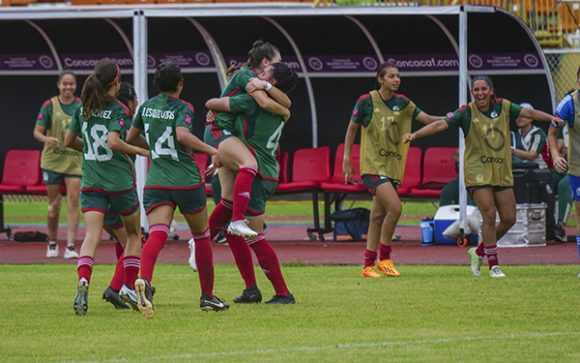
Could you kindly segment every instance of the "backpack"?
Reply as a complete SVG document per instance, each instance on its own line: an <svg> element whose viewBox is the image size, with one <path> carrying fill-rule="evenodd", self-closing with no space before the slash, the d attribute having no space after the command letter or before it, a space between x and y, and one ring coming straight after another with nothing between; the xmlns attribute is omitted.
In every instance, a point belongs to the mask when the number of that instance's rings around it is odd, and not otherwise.
<svg viewBox="0 0 580 363"><path fill-rule="evenodd" d="M17 232L10 235L10 239L14 241L21 242L43 242L48 241L48 235L42 232L36 231L23 231L21 232Z"/></svg>
<svg viewBox="0 0 580 363"><path fill-rule="evenodd" d="M370 210L363 208L352 208L354 209L342 210L338 210L333 213L330 218L334 223L334 241L366 241L369 224Z"/></svg>

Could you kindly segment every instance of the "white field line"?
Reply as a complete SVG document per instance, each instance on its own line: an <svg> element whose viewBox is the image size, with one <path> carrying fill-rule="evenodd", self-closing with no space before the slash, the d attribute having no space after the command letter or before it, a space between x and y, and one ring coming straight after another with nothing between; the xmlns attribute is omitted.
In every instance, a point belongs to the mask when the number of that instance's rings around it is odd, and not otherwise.
<svg viewBox="0 0 580 363"><path fill-rule="evenodd" d="M134 357L135 358L117 358L106 360L76 361L65 361L65 363L115 363L136 361L140 362L145 361L165 361L188 360L207 358L224 357L258 356L265 354L295 353L300 352L315 352L327 350L342 349L347 350L365 348L371 348L397 346L410 346L440 344L477 341L514 340L525 338L535 339L540 338L570 336L580 335L580 332L550 332L544 333L538 332L536 333L526 333L497 336L469 336L453 338L444 338L401 340L360 343L347 343L331 345L306 346L286 348L275 348L248 350L232 351L188 353L167 355Z"/></svg>

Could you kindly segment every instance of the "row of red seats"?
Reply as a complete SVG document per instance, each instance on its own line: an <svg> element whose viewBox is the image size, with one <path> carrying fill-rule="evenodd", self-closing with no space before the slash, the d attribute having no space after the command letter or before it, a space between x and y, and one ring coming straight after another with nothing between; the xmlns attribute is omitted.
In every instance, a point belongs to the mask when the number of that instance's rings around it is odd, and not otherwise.
<svg viewBox="0 0 580 363"><path fill-rule="evenodd" d="M329 146L296 150L293 157L291 181L288 175L289 153L281 153L279 157L280 169L280 182L277 189L277 194L312 193L314 227L308 230L309 236L314 240L314 234L318 234L319 239L323 239L323 233L331 231L330 215L331 205L335 203L335 209L340 208L340 204L349 193L366 193L366 188L361 179L359 168L360 144L353 145L352 156L355 173L352 184L345 185L342 166L344 143L337 147L333 168L331 173L331 151ZM422 163L422 150L417 147L411 147L408 154L403 183L398 189L399 194L404 197L429 198L436 198L440 196L442 186L457 176L451 157L456 148L434 147L427 149ZM0 187L0 233L8 231L4 226L2 194L46 194L46 187L41 179L40 150L10 150L6 155L2 180ZM318 206L319 192L324 193L324 203L325 213L324 228L320 224L320 215ZM209 158L204 154L195 154L196 161L204 175ZM206 184L206 194L211 196L211 184Z"/></svg>

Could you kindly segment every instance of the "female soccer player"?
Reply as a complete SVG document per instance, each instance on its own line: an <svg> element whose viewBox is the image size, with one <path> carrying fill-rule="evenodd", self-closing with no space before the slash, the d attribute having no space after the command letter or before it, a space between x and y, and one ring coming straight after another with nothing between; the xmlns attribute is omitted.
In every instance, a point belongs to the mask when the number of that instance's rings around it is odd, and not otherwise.
<svg viewBox="0 0 580 363"><path fill-rule="evenodd" d="M215 117L206 127L203 141L219 150L219 158L233 160L237 166L238 173L233 186L221 185L221 200L212 213L210 220L210 226L212 238L231 221L228 227L228 232L233 235L254 237L258 234L248 227L244 217L249 201L252 183L256 175L257 161L241 140L233 135L235 120L237 116L229 113L218 113ZM222 92L221 97L230 96L239 93L246 93L246 87L250 79L263 72L266 67L281 60L280 52L272 44L257 40L248 54L248 65L236 73ZM249 93L256 101L260 107L270 112L289 118L290 100L285 94L271 85L264 90L257 90L250 84ZM274 99L270 98L266 92Z"/></svg>
<svg viewBox="0 0 580 363"><path fill-rule="evenodd" d="M142 253L141 277L136 283L139 310L147 318L152 318L154 314L151 298L151 284L155 262L159 253L165 244L176 207L180 209L188 224L196 244L195 251L201 288L200 308L204 311L216 311L228 309L229 305L213 294L213 284L214 280L213 259L206 206L206 197L203 179L200 174L192 151L202 152L212 156L218 153L216 149L204 143L191 133L194 114L193 106L179 98L184 84L181 70L178 65L170 62L161 64L154 75L154 83L161 93L146 101L139 109L127 138L130 143L144 131L148 142L151 156L151 163L144 190L143 201L150 227L150 233Z"/></svg>
<svg viewBox="0 0 580 363"><path fill-rule="evenodd" d="M123 252L127 239L127 234L120 215L117 213L108 212L105 216L104 221L104 228L107 232L113 238L117 260L115 271L110 283L103 293L102 298L110 303L117 309L128 309L129 307L118 294L123 286L124 280ZM127 82L121 82L120 88L116 98L126 107L126 113L132 121L138 104L137 95L133 86ZM131 122L127 121L121 136L124 140Z"/></svg>
<svg viewBox="0 0 580 363"><path fill-rule="evenodd" d="M81 204L85 219L86 233L81 249L81 256L78 262L78 277L77 294L74 301L74 311L78 316L86 315L88 308L88 292L94 259L95 251L101 239L104 216L109 211L119 213L122 217L128 236L125 248L124 267L124 280L127 296L133 299L134 293L134 284L139 270L141 241L140 230L139 203L135 187L135 175L133 163L127 154L149 155L148 150L128 144L120 137L129 119L122 104L115 99L120 85L120 67L109 59L102 59L96 65L92 73L84 83L81 95L82 105L75 114L65 139L65 144L79 149L82 145L83 154L81 196ZM82 139L77 138L82 134Z"/></svg>
<svg viewBox="0 0 580 363"><path fill-rule="evenodd" d="M361 96L355 105L346 133L343 166L345 183L350 183L354 174L354 170L351 159L351 152L357 131L361 128L361 142L360 173L365 184L373 196L364 262L364 267L361 273L362 277L378 278L382 276L375 271L375 263L379 249L379 260L377 267L385 276L400 276L390 257L393 234L401 213L402 206L396 190L397 186L401 184L409 145L403 142L403 135L411 130L413 120L427 124L439 118L424 113L410 100L404 95L396 93L401 83L399 70L394 63L387 62L380 65L376 78L379 88Z"/></svg>
<svg viewBox="0 0 580 363"><path fill-rule="evenodd" d="M446 130L451 126L461 128L465 136L464 171L465 184L482 216L482 241L477 248L470 249L471 271L475 276L479 276L484 254L487 258L491 277L496 278L506 277L499 265L496 242L509 230L516 220L515 196L513 190L512 160L509 136L510 132L509 125L519 117L525 117L540 121L551 122L561 125L565 122L559 118L537 110L524 108L506 99L496 98L492 80L486 76L476 76L472 81L471 93L474 101L448 114L444 120L439 120L413 133L405 135L405 141L410 141ZM496 210L501 221L496 226Z"/></svg>
<svg viewBox="0 0 580 363"><path fill-rule="evenodd" d="M275 296L266 304L295 304L295 299L289 291L284 280L276 253L263 235L264 217L266 202L274 193L278 182L279 170L275 155L285 122L283 117L263 110L250 95L241 93L233 96L210 100L205 104L210 109L238 115L238 119L235 123L235 135L247 142L246 150L252 149L256 157L258 166L257 172L258 177L254 179L251 190L251 196L246 214L251 228L259 234L255 237L249 237L245 238L228 236L228 242L246 286L241 296L234 298L234 303L259 303L262 299L261 293L256 283L251 254L248 244L256 255L259 263L275 290ZM297 76L292 70L282 63L275 63L266 68L261 78L270 82L284 92L288 92L296 86ZM234 173L237 168L236 162L230 159L219 157L223 165L220 176L222 184L231 186L234 182ZM256 87L265 87L267 82L255 82Z"/></svg>
<svg viewBox="0 0 580 363"><path fill-rule="evenodd" d="M47 258L58 257L59 253L57 238L61 200L60 188L62 183L66 184L68 209L67 246L64 252L64 259L79 258L74 245L79 223L79 202L81 171L81 152L65 147L64 138L72 117L80 104L80 99L74 95L77 87L75 74L71 71L62 71L59 76L56 84L60 94L45 101L38 115L33 135L36 140L44 144L42 153L41 166L43 173L43 180L47 187L48 205L47 221L49 238L46 255Z"/></svg>

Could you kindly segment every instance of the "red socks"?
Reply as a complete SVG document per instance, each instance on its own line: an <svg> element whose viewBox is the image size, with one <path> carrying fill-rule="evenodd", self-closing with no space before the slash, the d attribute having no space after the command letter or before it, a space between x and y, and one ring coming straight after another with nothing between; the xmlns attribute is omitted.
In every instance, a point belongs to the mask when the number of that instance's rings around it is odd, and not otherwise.
<svg viewBox="0 0 580 363"><path fill-rule="evenodd" d="M155 224L150 227L149 236L143 248L141 258L142 262L141 269L141 277L151 283L155 264L158 256L161 250L164 246L169 232L169 226L164 224Z"/></svg>
<svg viewBox="0 0 580 363"><path fill-rule="evenodd" d="M247 168L241 168L238 173L235 180L233 192L234 192L233 208L232 221L244 220L251 195L252 185L257 172L255 169Z"/></svg>
<svg viewBox="0 0 580 363"><path fill-rule="evenodd" d="M377 252L369 250L366 250L364 254L364 265L365 269L367 267L374 266L375 262L377 258Z"/></svg>
<svg viewBox="0 0 580 363"><path fill-rule="evenodd" d="M482 242L481 243L480 242L476 248L476 254L481 257L483 257L485 255L484 250L484 246Z"/></svg>
<svg viewBox="0 0 580 363"><path fill-rule="evenodd" d="M265 238L263 234L259 234L256 238L246 240L258 258L258 262L264 272L273 285L276 295L281 296L288 296L289 292L282 274L279 261L274 250Z"/></svg>
<svg viewBox="0 0 580 363"><path fill-rule="evenodd" d="M123 258L124 274L124 284L130 289L134 290L134 285L135 281L138 277L140 266L140 256L126 256Z"/></svg>
<svg viewBox="0 0 580 363"><path fill-rule="evenodd" d="M209 224L210 228L211 238L212 240L221 230L225 230L228 224L232 217L232 211L233 205L231 201L222 198L213 211L209 219Z"/></svg>
<svg viewBox="0 0 580 363"><path fill-rule="evenodd" d="M195 255L198 271L200 281L201 293L206 296L211 297L213 296L214 277L213 252L212 254L211 239L209 229L199 235L193 235L195 242Z"/></svg>
<svg viewBox="0 0 580 363"><path fill-rule="evenodd" d="M77 270L79 282L83 277L89 284L92 272L94 261L93 257L89 256L81 256L78 260L77 265Z"/></svg>
<svg viewBox="0 0 580 363"><path fill-rule="evenodd" d="M390 254L392 250L391 246L390 245L386 245L382 243L379 243L379 259L381 260L385 260L390 259Z"/></svg>
<svg viewBox="0 0 580 363"><path fill-rule="evenodd" d="M119 292L123 285L124 281L124 256L122 253L118 258L116 265L114 274L112 278L109 287L116 292Z"/></svg>
<svg viewBox="0 0 580 363"><path fill-rule="evenodd" d="M123 254L124 250L124 248L121 244L117 239L114 240L114 244L117 260L119 260Z"/></svg>
<svg viewBox="0 0 580 363"><path fill-rule="evenodd" d="M256 284L256 280L251 251L246 240L242 237L234 236L227 233L225 235L229 246L231 250L235 260L236 264L245 283L246 289Z"/></svg>
<svg viewBox="0 0 580 363"><path fill-rule="evenodd" d="M494 266L499 264L497 253L497 248L496 244L490 246L484 247L484 252L487 257L488 263L490 269Z"/></svg>

